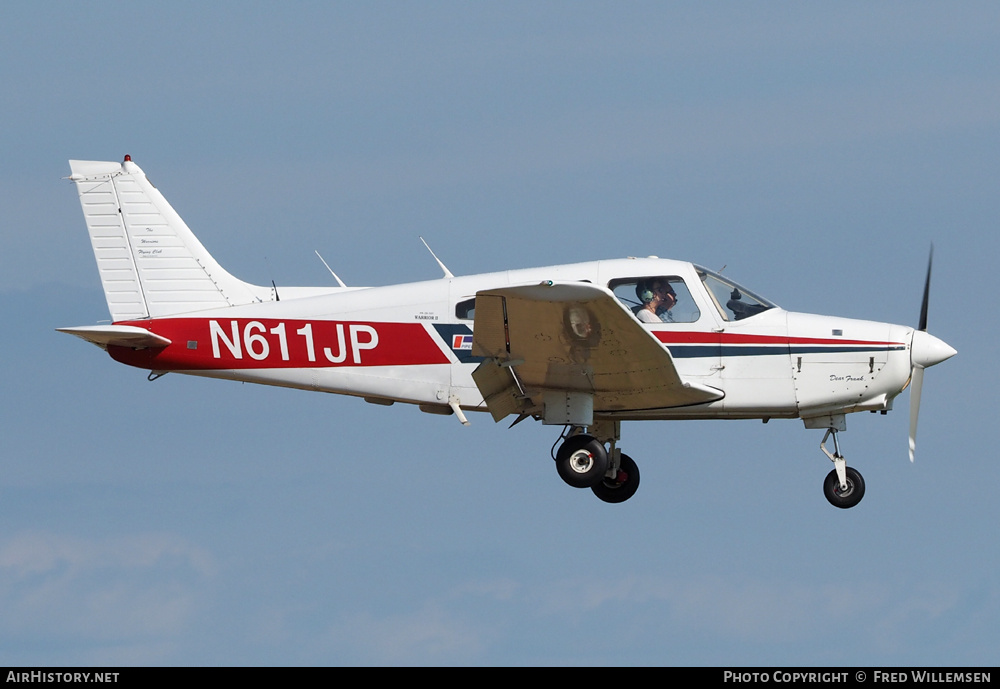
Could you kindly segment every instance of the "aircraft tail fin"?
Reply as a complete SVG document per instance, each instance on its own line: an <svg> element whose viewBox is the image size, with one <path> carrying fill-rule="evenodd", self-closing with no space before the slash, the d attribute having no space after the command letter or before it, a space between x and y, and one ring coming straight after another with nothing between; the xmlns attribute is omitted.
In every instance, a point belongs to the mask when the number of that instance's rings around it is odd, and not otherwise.
<svg viewBox="0 0 1000 689"><path fill-rule="evenodd" d="M72 182L76 184L106 297L113 321L160 317L207 309L246 304L272 299L269 288L243 282L226 271L216 262L162 195L148 180L142 170L126 155L124 163L70 160Z"/></svg>

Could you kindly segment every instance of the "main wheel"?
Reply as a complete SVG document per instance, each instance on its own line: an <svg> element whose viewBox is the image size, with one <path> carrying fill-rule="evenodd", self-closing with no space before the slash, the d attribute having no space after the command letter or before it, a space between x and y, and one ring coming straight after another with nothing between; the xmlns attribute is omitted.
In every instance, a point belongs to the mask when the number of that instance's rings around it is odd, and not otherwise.
<svg viewBox="0 0 1000 689"><path fill-rule="evenodd" d="M571 486L579 488L590 488L601 481L608 468L608 460L607 453L602 443L588 435L582 434L569 437L560 447L556 456L557 471L562 479Z"/></svg>
<svg viewBox="0 0 1000 689"><path fill-rule="evenodd" d="M628 455L622 454L620 467L614 480L604 475L601 481L592 487L594 494L603 501L610 503L622 503L634 495L639 486L640 476L637 465Z"/></svg>
<svg viewBox="0 0 1000 689"><path fill-rule="evenodd" d="M840 483L836 470L831 471L826 478L824 484L824 493L829 502L836 507L846 509L857 505L863 497L865 492L865 486L864 479L858 471L851 467L846 467L846 474L847 486L846 490L841 490Z"/></svg>

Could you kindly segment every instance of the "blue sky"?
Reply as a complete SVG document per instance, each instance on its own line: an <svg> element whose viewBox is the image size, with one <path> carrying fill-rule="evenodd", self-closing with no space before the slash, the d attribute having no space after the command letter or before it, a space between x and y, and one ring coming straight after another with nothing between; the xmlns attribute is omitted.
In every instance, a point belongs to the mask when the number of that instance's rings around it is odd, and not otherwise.
<svg viewBox="0 0 1000 689"><path fill-rule="evenodd" d="M0 252L0 307L6 324L0 405L0 664L597 664L996 665L1000 638L995 442L998 373L994 308L1000 137L1000 10L993 3L541 3L103 3L6 3L0 10L0 118L6 251ZM562 484L547 456L558 430L527 423L510 430L476 414L470 428L399 405L387 409L346 398L169 375L155 382L53 328L98 322L108 315L66 159L118 160L130 153L220 262L242 279L261 284L332 284L314 249L350 284L390 284L440 276L419 235L456 274L652 253L718 268L787 309L913 324L917 320L929 244L936 244L929 329L960 353L926 375L916 464L906 461L907 397L889 415L850 416L841 448L866 479L867 496L855 510L836 510L821 495L829 464L800 421L626 423L621 446L642 466L642 488L631 502L613 507Z"/></svg>

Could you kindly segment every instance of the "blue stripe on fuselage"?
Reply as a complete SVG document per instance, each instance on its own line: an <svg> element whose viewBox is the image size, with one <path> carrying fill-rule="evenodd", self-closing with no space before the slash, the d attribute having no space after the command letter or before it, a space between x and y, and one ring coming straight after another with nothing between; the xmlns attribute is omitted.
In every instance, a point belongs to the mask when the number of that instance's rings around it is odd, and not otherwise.
<svg viewBox="0 0 1000 689"><path fill-rule="evenodd" d="M704 358L754 356L779 356L824 353L849 353L899 351L905 349L905 345L891 346L872 346L868 345L852 346L790 346L785 345L773 346L729 346L665 344L674 358Z"/></svg>

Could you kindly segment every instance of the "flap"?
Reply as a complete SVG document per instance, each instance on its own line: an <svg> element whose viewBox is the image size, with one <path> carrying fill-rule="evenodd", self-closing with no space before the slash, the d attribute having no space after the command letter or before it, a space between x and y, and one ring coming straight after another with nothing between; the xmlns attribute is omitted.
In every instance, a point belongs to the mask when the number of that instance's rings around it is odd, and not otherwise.
<svg viewBox="0 0 1000 689"><path fill-rule="evenodd" d="M589 283L545 283L487 290L477 292L473 354L509 363L521 385L536 407L540 405L542 392L554 390L594 394L594 412L606 412L656 409L698 404L721 399L724 395L720 390L684 380L678 374L669 351L606 289Z"/></svg>

